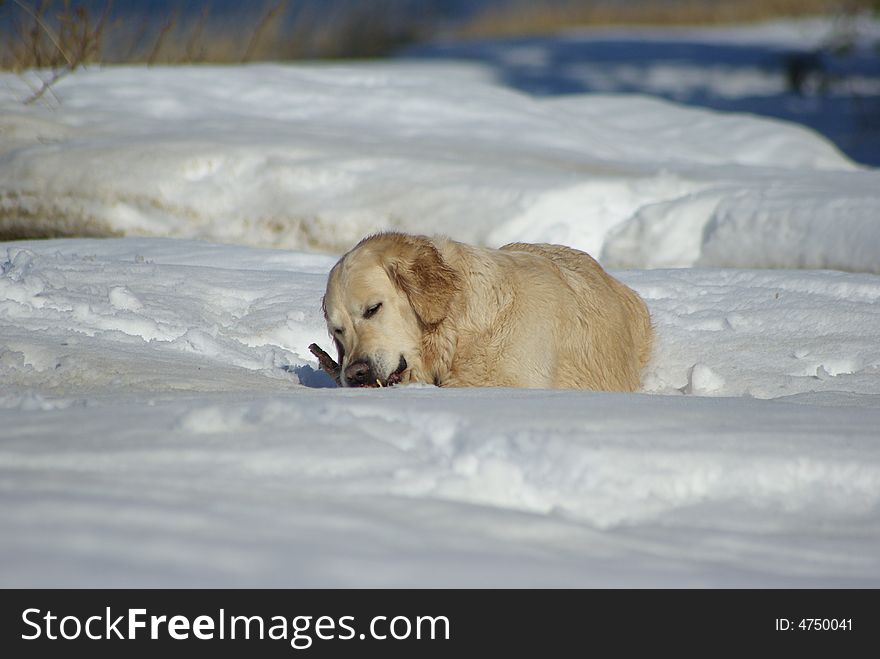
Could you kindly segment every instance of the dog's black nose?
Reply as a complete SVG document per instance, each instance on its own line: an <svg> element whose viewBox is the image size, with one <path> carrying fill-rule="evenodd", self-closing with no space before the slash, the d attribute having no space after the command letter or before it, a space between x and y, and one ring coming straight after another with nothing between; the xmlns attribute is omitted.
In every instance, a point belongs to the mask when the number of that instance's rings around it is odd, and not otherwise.
<svg viewBox="0 0 880 659"><path fill-rule="evenodd" d="M345 370L345 377L347 382L352 386L362 386L366 384L372 384L376 379L372 372L371 366L366 361L357 361L349 365Z"/></svg>

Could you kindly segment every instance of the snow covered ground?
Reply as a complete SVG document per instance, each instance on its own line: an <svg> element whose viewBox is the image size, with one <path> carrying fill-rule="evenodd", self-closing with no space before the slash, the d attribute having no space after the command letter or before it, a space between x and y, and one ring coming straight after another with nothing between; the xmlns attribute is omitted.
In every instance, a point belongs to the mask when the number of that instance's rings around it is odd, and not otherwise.
<svg viewBox="0 0 880 659"><path fill-rule="evenodd" d="M65 78L41 104L24 107L25 81L0 73L0 236L75 234L119 238L0 242L0 586L880 586L880 171L855 165L819 134L790 123L686 107L647 96L606 94L533 97L504 86L490 65L402 60L384 63L89 70ZM319 304L334 254L380 228L396 228L491 245L517 240L560 242L591 251L647 300L657 330L657 345L640 394L397 387L389 390L336 390L306 349L313 340L329 347Z"/></svg>
<svg viewBox="0 0 880 659"><path fill-rule="evenodd" d="M496 390L444 390L422 385L381 390L336 390L306 352L309 341L327 342L319 303L332 257L173 240L127 238L111 240L61 240L0 245L0 429L0 581L3 585L524 586L880 586L880 276L837 272L694 269L620 272L647 300L660 337L643 394Z"/></svg>
<svg viewBox="0 0 880 659"><path fill-rule="evenodd" d="M727 267L822 268L880 272L880 172L857 167L826 140L800 126L746 115L720 114L643 96L588 95L536 98L495 83L491 70L476 64L395 61L382 63L236 67L118 68L81 72L59 81L57 97L36 108L20 105L28 90L18 77L0 73L0 237L136 235L203 239L222 242L338 252L380 227L427 233L441 230L461 240L497 246L515 240L557 242L584 249L612 267L722 266Z"/></svg>

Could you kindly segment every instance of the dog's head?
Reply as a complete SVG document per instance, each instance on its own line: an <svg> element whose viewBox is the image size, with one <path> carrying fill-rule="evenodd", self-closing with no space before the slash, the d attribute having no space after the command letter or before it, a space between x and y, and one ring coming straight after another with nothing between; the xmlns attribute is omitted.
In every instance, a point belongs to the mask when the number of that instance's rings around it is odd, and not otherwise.
<svg viewBox="0 0 880 659"><path fill-rule="evenodd" d="M426 237L392 233L385 233L366 238L340 260L331 271L323 303L328 329L337 348L343 387L375 387L426 379L422 359L422 340L424 333L434 330L445 318L458 285L458 276L443 259L432 241Z"/></svg>

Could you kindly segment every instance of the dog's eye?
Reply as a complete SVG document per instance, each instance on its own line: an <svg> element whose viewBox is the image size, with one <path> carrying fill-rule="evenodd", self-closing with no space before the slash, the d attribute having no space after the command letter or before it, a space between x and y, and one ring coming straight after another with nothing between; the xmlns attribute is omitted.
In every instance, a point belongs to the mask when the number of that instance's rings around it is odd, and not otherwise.
<svg viewBox="0 0 880 659"><path fill-rule="evenodd" d="M363 317L366 319L368 319L375 315L381 307L383 303L378 303L369 308L364 312Z"/></svg>
<svg viewBox="0 0 880 659"><path fill-rule="evenodd" d="M344 334L344 329L342 328L335 328L334 327L333 332L335 335L340 335L340 336Z"/></svg>

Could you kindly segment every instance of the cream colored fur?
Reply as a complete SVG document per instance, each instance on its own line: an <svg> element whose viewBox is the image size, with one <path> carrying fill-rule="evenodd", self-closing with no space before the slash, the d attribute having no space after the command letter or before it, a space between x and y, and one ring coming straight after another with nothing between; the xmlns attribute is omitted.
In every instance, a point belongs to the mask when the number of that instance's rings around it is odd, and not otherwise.
<svg viewBox="0 0 880 659"><path fill-rule="evenodd" d="M559 245L518 243L491 250L444 239L385 232L365 239L339 260L330 273L324 304L329 329L338 347L342 371L357 360L370 362L378 380L387 381L403 356L407 365L401 381L434 383L443 386L490 386L635 391L640 385L640 374L650 355L653 334L647 307L636 293L606 273L588 254ZM368 318L364 314L381 302L378 311Z"/></svg>

